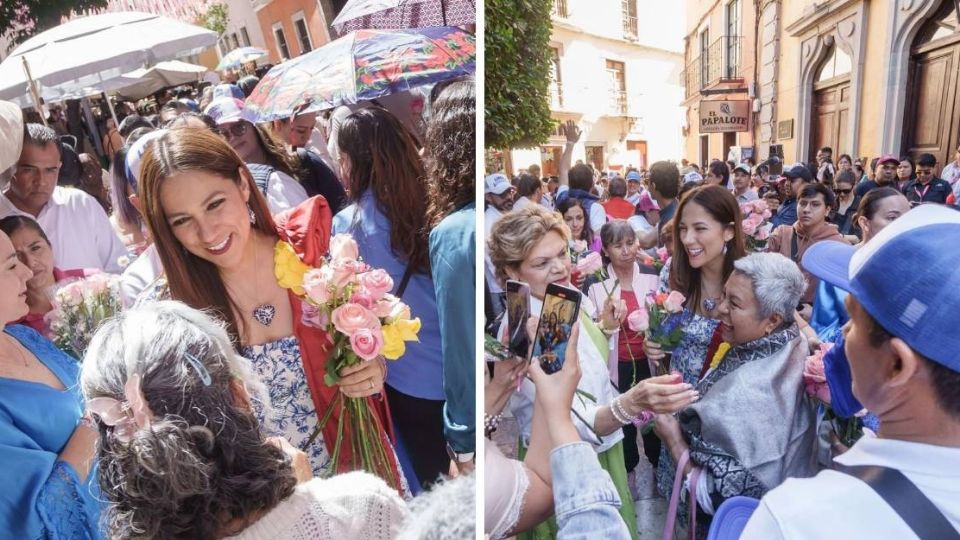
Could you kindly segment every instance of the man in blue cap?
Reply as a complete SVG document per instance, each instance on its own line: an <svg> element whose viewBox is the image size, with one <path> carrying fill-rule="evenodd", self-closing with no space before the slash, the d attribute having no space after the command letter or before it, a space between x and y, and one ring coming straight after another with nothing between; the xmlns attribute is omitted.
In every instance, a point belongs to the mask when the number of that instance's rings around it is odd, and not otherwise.
<svg viewBox="0 0 960 540"><path fill-rule="evenodd" d="M632 170L627 173L625 178L627 185L627 193L626 200L635 206L639 203L641 195L642 187L641 183L642 179L641 173L635 170Z"/></svg>
<svg viewBox="0 0 960 540"><path fill-rule="evenodd" d="M960 381L960 334L955 329L960 299L960 250L955 249L960 233L960 211L938 205L923 205L905 214L858 249L840 242L823 242L811 247L802 259L806 269L819 278L850 292L845 303L851 318L844 329L854 396L881 420L877 437L865 436L834 460L836 470L826 470L811 479L790 479L763 497L741 538L808 538L931 539L960 538Z"/></svg>

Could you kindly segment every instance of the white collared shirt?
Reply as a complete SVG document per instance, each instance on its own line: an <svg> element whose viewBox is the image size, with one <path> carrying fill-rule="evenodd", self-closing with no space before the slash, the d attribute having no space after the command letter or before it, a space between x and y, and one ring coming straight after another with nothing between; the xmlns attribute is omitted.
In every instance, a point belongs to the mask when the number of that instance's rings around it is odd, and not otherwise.
<svg viewBox="0 0 960 540"><path fill-rule="evenodd" d="M51 242L55 265L61 269L97 269L111 273L120 273L122 268L118 260L129 255L126 248L111 224L107 215L96 199L79 189L57 186L48 202L36 218ZM33 218L30 214L17 209L5 196L0 196L0 217L17 214Z"/></svg>
<svg viewBox="0 0 960 540"><path fill-rule="evenodd" d="M893 509L870 487L859 479L837 471L825 470L813 478L788 480L764 496L743 532L742 539L792 539L831 538L883 540L907 540L918 538ZM922 491L955 527L960 531L960 466L960 449L896 440L864 437L835 461L847 466L878 465L897 469Z"/></svg>

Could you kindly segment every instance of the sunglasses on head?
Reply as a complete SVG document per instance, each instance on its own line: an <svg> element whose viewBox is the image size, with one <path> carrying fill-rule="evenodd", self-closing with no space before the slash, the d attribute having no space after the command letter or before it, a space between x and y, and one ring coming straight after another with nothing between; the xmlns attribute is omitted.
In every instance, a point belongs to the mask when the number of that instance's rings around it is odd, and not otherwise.
<svg viewBox="0 0 960 540"><path fill-rule="evenodd" d="M243 121L217 127L217 133L224 137L239 137L244 135L247 129L247 123Z"/></svg>

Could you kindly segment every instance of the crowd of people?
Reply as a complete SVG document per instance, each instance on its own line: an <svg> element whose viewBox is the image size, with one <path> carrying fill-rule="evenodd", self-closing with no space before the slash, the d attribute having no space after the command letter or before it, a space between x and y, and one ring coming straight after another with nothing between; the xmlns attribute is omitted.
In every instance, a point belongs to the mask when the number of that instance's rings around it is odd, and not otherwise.
<svg viewBox="0 0 960 540"><path fill-rule="evenodd" d="M130 113L104 137L108 171L95 158L82 163L90 181L64 183L66 144L54 128L27 121L16 105L0 102L0 124L5 142L0 161L5 180L0 197L0 255L3 261L0 307L5 328L0 345L0 409L0 453L4 458L5 497L0 509L2 529L17 538L445 538L450 533L473 537L474 423L475 84L472 78L451 79L416 92L429 94L425 114L394 108L412 99L399 97L320 113L299 111L289 118L260 123L243 104L258 81L210 86L198 99L172 99L152 118ZM419 321L418 341L409 342L397 362L380 356L340 370L334 384L324 377L332 339L312 321L304 296L283 279L280 260L285 248L307 267L322 267L336 234L351 235L363 264L385 271L386 291L399 298ZM121 311L100 326L81 359L53 345L49 323L57 288L99 272L118 275ZM387 448L390 478L338 468L343 411L331 406L340 396L364 401L382 431L363 435Z"/></svg>
<svg viewBox="0 0 960 540"><path fill-rule="evenodd" d="M913 160L883 154L866 169L845 154L833 165L831 148L821 148L815 164L733 163L715 160L703 165L658 161L646 168L604 173L571 158L581 130L571 121L559 128L567 140L556 177L541 178L538 165L511 175L492 171L485 179L485 327L489 339L504 342L514 311L504 312L508 279L529 285L529 320L512 322L534 335L548 286L560 285L581 294L581 310L562 370L550 376L528 357L486 355L484 389L485 471L485 530L491 538L638 537L638 524L658 518L635 513L640 486L653 484L668 505L665 538L677 531L696 539L722 524L721 507L755 509L742 538L955 538L960 519L953 463L960 463L960 344L947 328L956 302L958 252L954 245L960 233L960 154L942 169L930 153ZM519 441L506 441L495 434L508 416L517 421ZM665 320L674 321L674 341L655 332ZM673 315L661 313L677 294L682 302ZM839 425L852 426L853 439L841 435ZM813 390L818 382L830 388L827 397Z"/></svg>

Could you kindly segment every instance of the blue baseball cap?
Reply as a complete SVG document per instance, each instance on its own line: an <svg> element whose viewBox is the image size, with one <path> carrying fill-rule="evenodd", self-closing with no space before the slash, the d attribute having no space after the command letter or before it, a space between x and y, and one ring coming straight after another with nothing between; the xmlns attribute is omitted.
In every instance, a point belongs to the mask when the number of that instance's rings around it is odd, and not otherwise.
<svg viewBox="0 0 960 540"><path fill-rule="evenodd" d="M642 178L639 172L635 171L631 171L629 172L628 172L625 178L628 182L633 181L640 182Z"/></svg>
<svg viewBox="0 0 960 540"><path fill-rule="evenodd" d="M960 253L956 242L960 235L960 211L943 205L926 204L918 206L887 226L860 248L833 241L820 242L810 247L803 256L802 265L813 275L833 285L850 292L869 314L887 331L906 342L910 347L927 358L960 373L960 332L956 331L956 312L960 303Z"/></svg>

